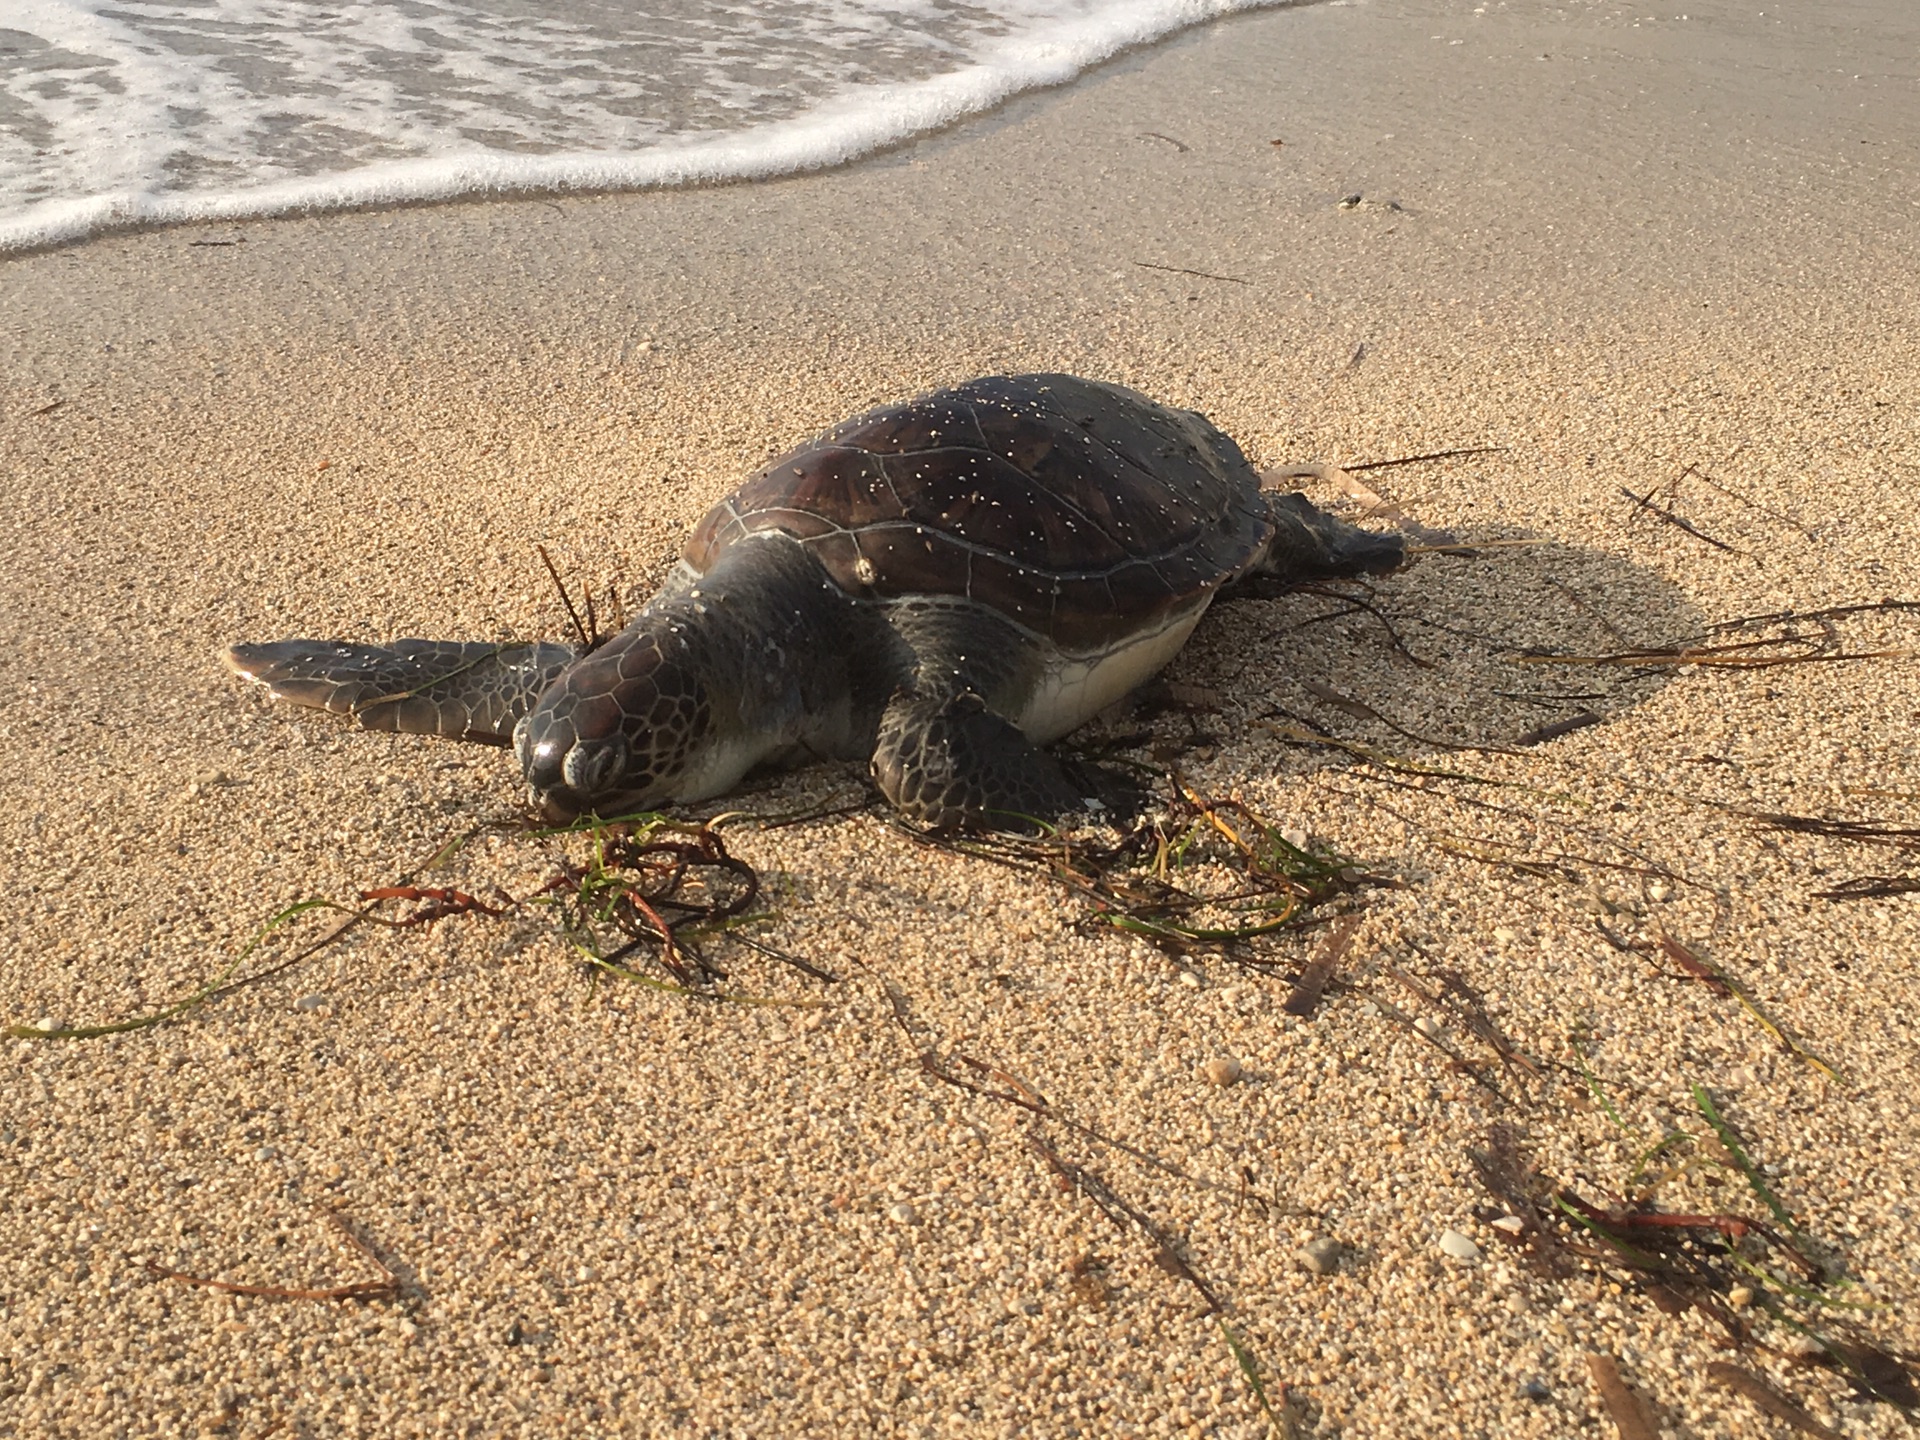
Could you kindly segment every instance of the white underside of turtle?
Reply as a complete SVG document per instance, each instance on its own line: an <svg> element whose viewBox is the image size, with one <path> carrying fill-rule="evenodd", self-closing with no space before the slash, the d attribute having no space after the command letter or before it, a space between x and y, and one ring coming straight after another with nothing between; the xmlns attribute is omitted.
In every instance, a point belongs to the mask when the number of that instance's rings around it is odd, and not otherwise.
<svg viewBox="0 0 1920 1440"><path fill-rule="evenodd" d="M353 716L369 728L513 745L536 803L552 818L618 813L723 795L757 766L818 758L865 759L884 797L911 817L935 826L1052 820L1084 803L1065 771L1043 750L1156 674L1180 651L1218 593L1257 575L1285 583L1393 569L1404 557L1400 538L1352 527L1292 495L1268 494L1237 447L1203 418L1114 386L1055 374L987 378L862 415L767 466L708 512L668 582L620 634L595 647L404 640L385 645L299 640L232 646L226 663L279 698Z"/></svg>
<svg viewBox="0 0 1920 1440"><path fill-rule="evenodd" d="M1014 723L1035 745L1045 745L1064 737L1156 675L1184 646L1209 606L1205 603L1173 616L1161 627L1133 636L1107 652L1089 656L1069 656L1050 646L1043 677Z"/></svg>

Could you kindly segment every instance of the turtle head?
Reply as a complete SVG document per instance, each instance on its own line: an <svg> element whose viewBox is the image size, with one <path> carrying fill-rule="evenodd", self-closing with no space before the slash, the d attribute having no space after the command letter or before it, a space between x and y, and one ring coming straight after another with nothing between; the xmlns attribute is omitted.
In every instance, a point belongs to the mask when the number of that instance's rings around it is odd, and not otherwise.
<svg viewBox="0 0 1920 1440"><path fill-rule="evenodd" d="M561 673L514 728L514 747L534 800L550 820L560 824L587 813L611 815L701 796L701 782L711 744L711 712L706 691L676 634L662 626L635 626Z"/></svg>

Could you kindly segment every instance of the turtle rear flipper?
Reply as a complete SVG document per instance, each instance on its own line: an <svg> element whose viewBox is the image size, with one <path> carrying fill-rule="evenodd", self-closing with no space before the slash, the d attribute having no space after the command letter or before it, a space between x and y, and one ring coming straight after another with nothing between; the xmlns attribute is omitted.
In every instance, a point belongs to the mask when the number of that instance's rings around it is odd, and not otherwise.
<svg viewBox="0 0 1920 1440"><path fill-rule="evenodd" d="M871 762L873 777L887 800L909 817L941 830L969 823L995 829L1026 829L1032 821L1049 823L1086 803L1056 761L1032 744L1016 726L988 710L980 695L967 691L951 695L904 693L895 697L882 718Z"/></svg>
<svg viewBox="0 0 1920 1440"><path fill-rule="evenodd" d="M1400 533L1365 529L1322 511L1300 493L1263 492L1275 530L1264 564L1257 571L1290 583L1390 572L1406 562L1406 538Z"/></svg>
<svg viewBox="0 0 1920 1440"><path fill-rule="evenodd" d="M233 645L222 656L229 668L242 677L264 684L274 698L355 718L367 729L429 735L503 746L511 743L513 728L555 676L579 655L573 647L547 643L500 644L402 639L384 647L333 641L297 639L270 643Z"/></svg>

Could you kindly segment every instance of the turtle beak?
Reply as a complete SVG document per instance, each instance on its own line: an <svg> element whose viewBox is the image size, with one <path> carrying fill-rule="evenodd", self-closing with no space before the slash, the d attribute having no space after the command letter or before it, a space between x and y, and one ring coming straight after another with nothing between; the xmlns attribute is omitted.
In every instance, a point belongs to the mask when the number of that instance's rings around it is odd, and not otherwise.
<svg viewBox="0 0 1920 1440"><path fill-rule="evenodd" d="M512 734L512 747L523 774L536 791L546 788L536 776L536 761L539 768L552 772L553 779L557 779L559 767L554 752L557 748L550 740L536 742L533 738L531 716L523 715L516 721Z"/></svg>
<svg viewBox="0 0 1920 1440"><path fill-rule="evenodd" d="M581 797L571 791L564 779L566 748L551 734L535 741L528 717L522 717L516 725L513 736L513 747L528 785L529 799L547 824L568 825L583 812Z"/></svg>

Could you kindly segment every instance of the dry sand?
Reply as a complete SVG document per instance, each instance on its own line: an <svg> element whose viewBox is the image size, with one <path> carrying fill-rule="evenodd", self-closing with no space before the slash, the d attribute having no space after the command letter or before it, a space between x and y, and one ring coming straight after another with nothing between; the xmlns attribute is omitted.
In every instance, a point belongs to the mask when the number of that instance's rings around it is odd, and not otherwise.
<svg viewBox="0 0 1920 1440"><path fill-rule="evenodd" d="M516 806L505 754L372 736L269 707L218 669L219 644L289 634L558 634L564 625L530 548L544 541L565 570L644 590L689 522L758 460L863 405L990 369L1071 368L1208 410L1261 463L1360 461L1487 444L1502 453L1366 474L1426 524L1544 543L1421 562L1377 591L1424 670L1394 655L1376 624L1309 595L1222 608L1173 671L1221 705L1152 723L1214 732L1188 770L1403 884L1342 901L1363 916L1340 987L1304 1022L1280 1009L1310 938L1179 960L1097 928L1046 879L922 849L867 815L732 835L778 892L772 940L843 977L823 986L750 952L726 954L736 991L820 1005L745 1009L587 979L545 917L366 933L166 1027L90 1041L5 1041L0 1099L0 1435L1263 1435L1266 1425L1218 1325L1140 1232L1056 1185L1020 1110L923 1075L921 1048L1003 1066L1071 1118L1206 1183L1182 1180L1057 1119L1040 1133L1178 1242L1302 1433L1367 1437L1609 1433L1585 1356L1611 1353L1671 1436L1787 1434L1704 1372L1723 1358L1765 1374L1845 1436L1909 1434L1908 1421L1781 1351L1718 1349L1715 1328L1588 1264L1551 1278L1501 1241L1468 1154L1504 1125L1545 1176L1607 1201L1668 1126L1707 1136L1690 1087L1706 1086L1818 1253L1893 1307L1860 1321L1882 1345L1920 1350L1918 896L1817 899L1849 877L1912 874L1914 850L1770 831L1722 805L1916 824L1920 661L1888 657L1749 671L1520 666L1514 646L1593 654L1695 640L1715 621L1919 595L1916 13L1904 0L1818 7L1381 3L1274 11L1213 26L957 130L836 173L753 187L404 210L137 234L0 265L3 471L0 990L8 1022L100 1023L191 992L284 905L393 880L449 835ZM142 1261L258 1284L338 1285L373 1273L314 1216L337 1208L401 1277L396 1300L236 1298L153 1277ZM1720 968L1838 1083L1663 957L1612 949L1595 921L1631 942L1667 932ZM1704 1139L1655 1204L1753 1214L1761 1203ZM525 887L551 868L549 842L493 835L449 871L458 885ZM1442 751L1325 700L1331 689L1421 736L1495 746L1585 705L1605 722L1517 755ZM1400 985L1394 967L1436 994L1452 974L1539 1073L1503 1069L1463 1018ZM1307 722L1382 751L1504 783L1417 779L1276 733ZM860 796L854 770L812 770L749 795L762 814ZM1883 611L1834 622L1844 652L1920 646L1920 616ZM1662 493L1721 549L1630 505L1620 488ZM1346 1247L1325 1277L1295 1253L1316 1235ZM1622 1124L1585 1099L1573 1036ZM1477 1242L1477 1262L1442 1253L1447 1228ZM1415 1019L1501 1091L1456 1070Z"/></svg>

